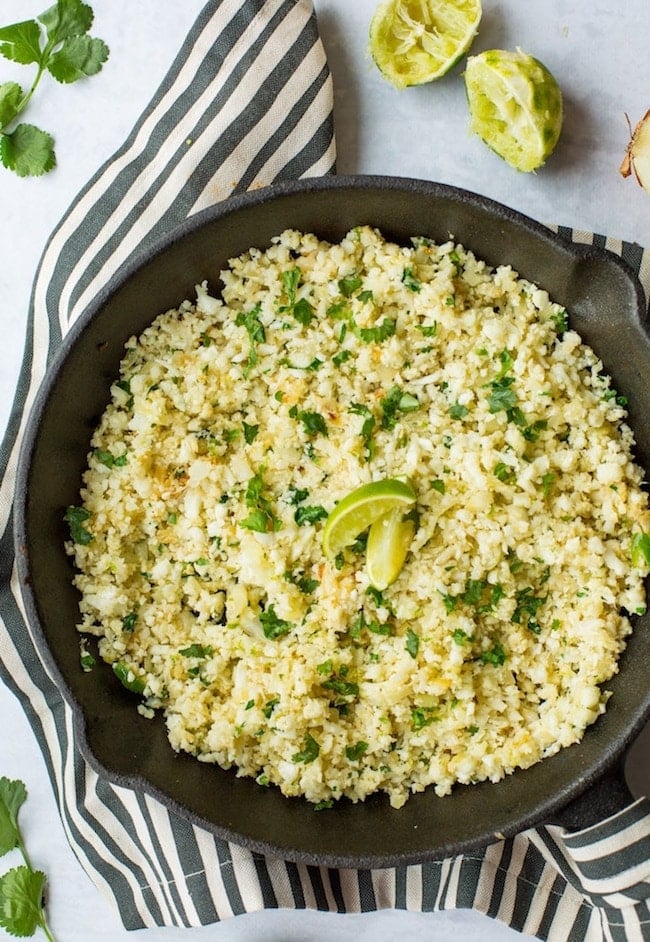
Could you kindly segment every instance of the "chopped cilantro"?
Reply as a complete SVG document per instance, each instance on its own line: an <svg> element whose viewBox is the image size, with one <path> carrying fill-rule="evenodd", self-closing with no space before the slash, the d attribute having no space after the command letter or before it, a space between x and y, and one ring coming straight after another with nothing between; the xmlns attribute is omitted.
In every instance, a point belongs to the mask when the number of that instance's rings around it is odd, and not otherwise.
<svg viewBox="0 0 650 942"><path fill-rule="evenodd" d="M356 328L355 331L360 340L365 343L378 343L382 342L395 334L396 330L396 320L386 317L380 324L374 327L366 328Z"/></svg>
<svg viewBox="0 0 650 942"><path fill-rule="evenodd" d="M420 292L422 288L422 285L420 281L414 274L412 267L405 267L403 271L401 279L406 288L415 293Z"/></svg>
<svg viewBox="0 0 650 942"><path fill-rule="evenodd" d="M102 464L108 468L119 467L124 467L127 463L128 459L126 454L115 456L109 451L99 449L95 449L93 453L94 457Z"/></svg>
<svg viewBox="0 0 650 942"><path fill-rule="evenodd" d="M297 508L294 514L294 519L298 526L302 526L312 524L319 520L327 518L328 514L327 510L323 507L319 505L313 506L301 506Z"/></svg>
<svg viewBox="0 0 650 942"><path fill-rule="evenodd" d="M293 755L292 760L295 763L303 763L307 764L312 762L318 757L320 750L318 742L308 733L305 738L303 749Z"/></svg>
<svg viewBox="0 0 650 942"><path fill-rule="evenodd" d="M362 279L355 273L338 280L338 286L341 293L345 298L349 298L362 287Z"/></svg>
<svg viewBox="0 0 650 942"><path fill-rule="evenodd" d="M64 519L69 525L71 539L76 543L82 545L87 545L95 538L83 524L90 519L92 515L90 511L83 507L68 506L64 515Z"/></svg>
<svg viewBox="0 0 650 942"><path fill-rule="evenodd" d="M552 314L550 319L554 325L557 335L561 338L568 328L568 318L567 311L563 308L562 308Z"/></svg>
<svg viewBox="0 0 650 942"><path fill-rule="evenodd" d="M278 531L281 527L281 522L273 512L270 502L264 493L264 483L261 473L257 472L248 482L245 494L246 503L251 511L248 516L239 522L239 526L258 532Z"/></svg>
<svg viewBox="0 0 650 942"><path fill-rule="evenodd" d="M242 425L245 442L250 445L255 439L259 431L259 425L255 424L250 424L244 421L243 421Z"/></svg>
<svg viewBox="0 0 650 942"><path fill-rule="evenodd" d="M179 654L185 657L204 659L211 656L214 652L214 649L212 645L205 645L198 643L192 643L187 647L179 650Z"/></svg>
<svg viewBox="0 0 650 942"><path fill-rule="evenodd" d="M364 741L358 741L357 743L345 747L345 752L346 758L350 761L359 761L367 751L369 747L368 743Z"/></svg>
<svg viewBox="0 0 650 942"><path fill-rule="evenodd" d="M497 666L502 666L505 662L507 656L502 644L497 640L490 649L485 651L480 654L479 659L485 664L491 664Z"/></svg>
<svg viewBox="0 0 650 942"><path fill-rule="evenodd" d="M434 320L433 324L427 325L416 325L416 328L426 337L432 337L436 336L438 324Z"/></svg>
<svg viewBox="0 0 650 942"><path fill-rule="evenodd" d="M512 484L516 482L516 476L514 470L503 462L498 462L493 469L494 476L500 481L505 484Z"/></svg>
<svg viewBox="0 0 650 942"><path fill-rule="evenodd" d="M361 434L367 453L368 460L372 460L374 456L374 447L373 434L376 423L376 419L372 412L366 405L359 403L354 403L350 406L349 411L354 414L361 415L364 419L361 428Z"/></svg>
<svg viewBox="0 0 650 942"><path fill-rule="evenodd" d="M419 635L416 633L409 627L407 631L405 647L410 656L415 659L419 651L420 639Z"/></svg>
<svg viewBox="0 0 650 942"><path fill-rule="evenodd" d="M265 342L266 336L265 329L260 319L261 305L259 302L250 311L246 312L241 311L237 313L235 320L236 326L244 327L247 333L250 345L247 362L244 372L246 376L256 364L258 360L257 349L257 344Z"/></svg>
<svg viewBox="0 0 650 942"><path fill-rule="evenodd" d="M512 621L517 624L522 624L530 630L537 634L541 630L537 620L537 613L546 600L546 596L541 597L534 595L534 590L530 585L516 592L516 605L515 610L512 616Z"/></svg>
<svg viewBox="0 0 650 942"><path fill-rule="evenodd" d="M131 612L122 619L122 630L129 633L133 632L137 621L137 612Z"/></svg>
<svg viewBox="0 0 650 942"><path fill-rule="evenodd" d="M264 716L268 719L270 718L276 707L280 702L279 698L275 697L266 702L262 710Z"/></svg>
<svg viewBox="0 0 650 942"><path fill-rule="evenodd" d="M388 392L385 397L381 400L380 405L382 412L382 428L387 429L391 429L395 427L399 417L399 413L409 413L417 410L421 407L419 401L415 395L403 391L399 386L395 385Z"/></svg>
<svg viewBox="0 0 650 942"><path fill-rule="evenodd" d="M457 402L450 407L449 412L450 418L456 420L460 420L466 416L469 411L468 407L458 402Z"/></svg>
<svg viewBox="0 0 650 942"><path fill-rule="evenodd" d="M326 437L328 436L328 430L325 418L319 413L315 411L291 409L290 415L298 419L302 424L307 434L311 437L321 434Z"/></svg>
<svg viewBox="0 0 650 942"><path fill-rule="evenodd" d="M286 634L295 626L290 622L281 618L277 615L273 604L270 604L265 611L260 614L260 619L265 637L268 639L273 640Z"/></svg>
<svg viewBox="0 0 650 942"><path fill-rule="evenodd" d="M411 726L414 731L418 731L430 725L438 720L437 712L437 708L433 707L424 707L415 707L411 712Z"/></svg>
<svg viewBox="0 0 650 942"><path fill-rule="evenodd" d="M507 412L515 407L517 402L517 397L515 391L511 388L514 381L514 377L503 377L494 381L490 384L492 391L488 398L488 405L490 413L496 413L500 411L505 411Z"/></svg>

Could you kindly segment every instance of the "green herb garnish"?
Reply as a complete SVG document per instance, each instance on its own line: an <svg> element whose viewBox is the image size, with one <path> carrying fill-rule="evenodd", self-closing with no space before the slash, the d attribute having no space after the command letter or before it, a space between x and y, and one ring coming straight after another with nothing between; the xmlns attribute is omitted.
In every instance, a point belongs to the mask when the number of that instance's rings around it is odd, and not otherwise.
<svg viewBox="0 0 650 942"><path fill-rule="evenodd" d="M69 525L71 539L76 543L82 545L87 545L95 538L83 524L90 519L92 515L86 508L82 507L69 506L64 515L64 519Z"/></svg>
<svg viewBox="0 0 650 942"><path fill-rule="evenodd" d="M364 741L359 741L353 745L345 746L345 752L346 758L350 761L359 761L367 751L369 747L368 743Z"/></svg>
<svg viewBox="0 0 650 942"><path fill-rule="evenodd" d="M41 871L35 871L30 861L18 821L19 812L27 797L27 791L23 782L2 777L0 781L0 857L18 849L24 864L11 869L0 877L0 926L13 936L24 937L33 936L39 927L50 942L55 942L48 924L44 906L45 874Z"/></svg>
<svg viewBox="0 0 650 942"><path fill-rule="evenodd" d="M269 500L264 493L265 486L261 472L257 472L248 482L245 494L246 503L251 511L248 516L239 522L239 526L258 532L275 532L281 528L281 521L274 513Z"/></svg>
<svg viewBox="0 0 650 942"><path fill-rule="evenodd" d="M276 613L273 604L270 604L265 611L260 614L260 620L264 634L267 639L274 640L288 633L294 626L292 623L279 617Z"/></svg>
<svg viewBox="0 0 650 942"><path fill-rule="evenodd" d="M362 416L364 420L361 427L361 434L366 450L368 460L372 460L374 456L374 446L373 435L376 422L376 418L368 407L361 403L353 403L348 410L352 413Z"/></svg>
<svg viewBox="0 0 650 942"><path fill-rule="evenodd" d="M211 656L214 652L213 645L203 645L199 643L193 643L185 648L179 650L179 654L185 657L204 659Z"/></svg>
<svg viewBox="0 0 650 942"><path fill-rule="evenodd" d="M405 647L410 656L415 659L419 651L420 639L419 635L417 634L409 627L407 631Z"/></svg>
<svg viewBox="0 0 650 942"><path fill-rule="evenodd" d="M382 426L385 430L394 428L399 418L399 413L409 413L418 410L420 406L419 400L412 394L404 391L398 386L393 386L381 401L380 404L382 411Z"/></svg>
<svg viewBox="0 0 650 942"><path fill-rule="evenodd" d="M305 741L303 749L293 755L292 760L295 763L303 763L307 764L312 762L318 757L320 750L318 742L308 733L305 738Z"/></svg>
<svg viewBox="0 0 650 942"><path fill-rule="evenodd" d="M403 271L401 280L407 289L415 293L420 292L422 287L420 280L415 276L412 267L405 267Z"/></svg>
<svg viewBox="0 0 650 942"><path fill-rule="evenodd" d="M362 279L355 273L338 280L338 286L341 293L345 298L349 298L362 287Z"/></svg>
<svg viewBox="0 0 650 942"><path fill-rule="evenodd" d="M16 63L36 66L36 73L27 92L17 82L9 81L0 85L0 159L3 165L21 177L39 176L52 170L56 164L53 136L31 124L16 122L26 108L46 71L58 82L68 84L99 72L110 53L104 41L88 36L94 17L92 8L79 0L57 0L56 4L34 19L26 20L0 28L0 55Z"/></svg>
<svg viewBox="0 0 650 942"><path fill-rule="evenodd" d="M237 313L235 320L236 326L244 327L248 335L250 344L247 362L244 372L246 376L256 364L258 360L257 349L257 345L264 342L266 338L265 328L260 319L261 308L261 304L257 303L250 311L246 312L241 311Z"/></svg>
<svg viewBox="0 0 650 942"><path fill-rule="evenodd" d="M302 526L312 524L322 519L326 519L328 515L327 509L319 505L313 506L301 506L297 508L294 514L294 519L298 526Z"/></svg>
<svg viewBox="0 0 650 942"><path fill-rule="evenodd" d="M507 656L505 651L501 643L497 641L494 644L491 649L485 651L480 654L479 659L485 664L491 664L496 666L500 666L504 664Z"/></svg>

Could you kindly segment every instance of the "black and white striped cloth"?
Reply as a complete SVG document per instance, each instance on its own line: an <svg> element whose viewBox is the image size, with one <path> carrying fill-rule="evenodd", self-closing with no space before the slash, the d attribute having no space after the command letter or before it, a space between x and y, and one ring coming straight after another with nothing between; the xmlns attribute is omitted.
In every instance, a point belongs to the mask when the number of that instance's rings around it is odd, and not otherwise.
<svg viewBox="0 0 650 942"><path fill-rule="evenodd" d="M68 328L107 280L138 249L187 216L235 192L279 181L333 172L335 159L331 81L310 0L210 0L197 20L161 86L124 145L79 194L48 242L35 280L25 357L9 427L2 449L1 519L0 657L2 677L22 703L44 755L68 840L96 886L113 902L126 929L160 925L198 926L264 908L315 909L342 913L391 908L429 912L453 908L474 908L527 934L555 942L608 942L650 939L650 805L644 799L596 827L568 836L555 827L544 827L492 845L474 855L387 870L331 870L266 858L218 839L173 814L147 795L116 787L98 777L76 750L71 714L39 658L24 620L15 573L10 517L16 460L24 419L50 359ZM625 256L650 287L650 253L628 244L606 241L607 248ZM563 235L581 242L603 241L598 237L563 229Z"/></svg>

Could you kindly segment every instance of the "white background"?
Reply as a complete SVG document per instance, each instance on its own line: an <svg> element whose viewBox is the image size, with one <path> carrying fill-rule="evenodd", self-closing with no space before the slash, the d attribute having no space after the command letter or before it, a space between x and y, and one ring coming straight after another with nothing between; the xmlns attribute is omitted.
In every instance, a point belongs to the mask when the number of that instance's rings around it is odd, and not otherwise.
<svg viewBox="0 0 650 942"><path fill-rule="evenodd" d="M556 153L538 174L517 174L468 133L462 65L438 83L398 93L383 80L367 55L367 31L375 0L314 0L335 84L335 112L339 173L376 173L426 178L466 188L501 201L544 222L556 222L650 245L650 196L617 172L629 138L625 114L634 124L650 106L650 30L647 0L589 0L485 0L482 27L473 49L521 47L542 60L556 74L565 95L565 124ZM21 358L31 283L46 239L81 186L120 145L158 85L204 0L93 0L96 17L93 33L108 41L112 54L102 74L75 86L61 87L45 79L25 119L47 129L56 136L58 169L43 178L21 180L0 167L0 335L3 341L0 368L0 430L6 426ZM200 930L167 929L126 933L110 908L84 874L65 841L43 762L21 708L8 691L0 686L0 774L24 780L30 792L22 819L33 862L49 874L51 923L58 942L133 939L148 942L239 942L244 939L274 942L422 940L469 942L481 935L485 942L508 942L521 936L473 913L411 914L388 912L360 916L269 912L242 917ZM1 0L0 21L3 25L39 14L48 3L37 0ZM646 733L631 751L629 775L637 793L648 790ZM29 70L0 59L0 81L28 82Z"/></svg>

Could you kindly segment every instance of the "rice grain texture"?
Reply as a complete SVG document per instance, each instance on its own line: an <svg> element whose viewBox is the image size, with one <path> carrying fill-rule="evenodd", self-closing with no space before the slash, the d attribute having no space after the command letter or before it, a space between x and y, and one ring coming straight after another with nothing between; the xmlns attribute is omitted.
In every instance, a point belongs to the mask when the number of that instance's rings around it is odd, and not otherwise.
<svg viewBox="0 0 650 942"><path fill-rule="evenodd" d="M139 699L141 713L163 710L172 747L325 806L344 796L356 801L383 790L395 808L429 785L442 797L457 783L497 780L577 742L604 709L633 615L645 611L646 558L632 566L632 542L650 531L648 504L622 403L594 353L567 324L565 311L507 266L491 269L459 245L415 238L409 246L392 245L377 230L359 226L335 246L296 231L286 231L265 251L253 249L229 263L219 299L198 285L196 301L160 315L140 337L130 339L111 400L94 435L79 506L69 510L83 637L98 636L100 654ZM381 592L372 588L364 569L364 534L332 562L324 558L321 542L325 519L342 497L367 482L408 475L417 493L416 529L398 580Z"/></svg>

